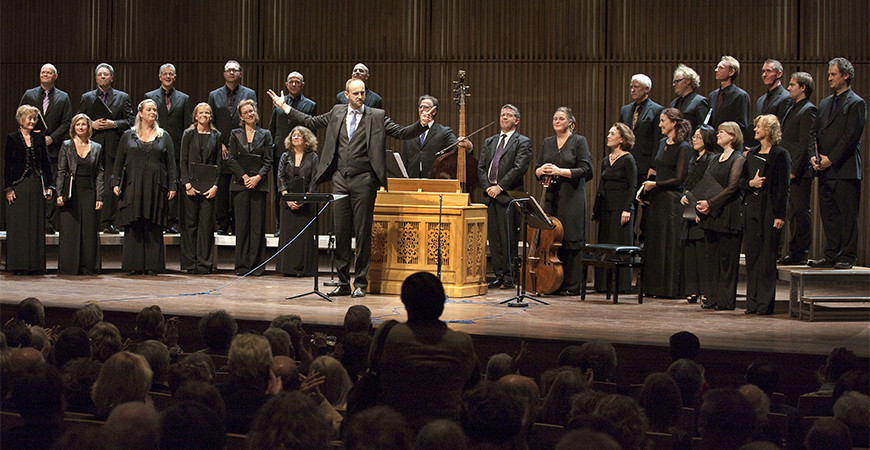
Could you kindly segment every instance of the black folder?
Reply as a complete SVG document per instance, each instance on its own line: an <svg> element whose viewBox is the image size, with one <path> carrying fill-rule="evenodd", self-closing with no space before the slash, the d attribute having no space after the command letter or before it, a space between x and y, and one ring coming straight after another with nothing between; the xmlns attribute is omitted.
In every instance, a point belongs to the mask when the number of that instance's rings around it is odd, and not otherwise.
<svg viewBox="0 0 870 450"><path fill-rule="evenodd" d="M250 177L258 174L262 166L262 156L260 155L244 152L240 152L236 158L244 173Z"/></svg>
<svg viewBox="0 0 870 450"><path fill-rule="evenodd" d="M194 189L200 192L205 192L215 185L215 181L217 177L218 168L216 165L204 164L205 163L192 162L189 166L190 183Z"/></svg>

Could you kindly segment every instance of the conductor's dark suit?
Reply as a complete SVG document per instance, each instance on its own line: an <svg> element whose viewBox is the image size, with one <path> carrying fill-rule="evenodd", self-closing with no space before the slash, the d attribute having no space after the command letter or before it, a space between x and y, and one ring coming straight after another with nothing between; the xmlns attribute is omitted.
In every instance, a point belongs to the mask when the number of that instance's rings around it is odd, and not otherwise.
<svg viewBox="0 0 870 450"><path fill-rule="evenodd" d="M790 106L784 114L782 125L782 139L779 145L789 152L792 163L791 167L789 205L787 214L790 234L789 247L789 253L795 261L801 261L807 258L812 239L812 221L810 207L810 196L812 184L813 172L809 159L815 153L815 123L819 109L806 98Z"/></svg>
<svg viewBox="0 0 870 450"><path fill-rule="evenodd" d="M256 93L251 89L241 85L237 86L237 91L233 103L228 105L228 98L229 88L224 85L210 92L208 99L208 103L212 109L212 123L221 134L222 144L228 148L231 131L240 126L240 118L237 107L240 102L247 99L256 100ZM219 230L229 231L232 226L232 212L229 191L231 180L231 171L221 153L219 166L221 170L216 197L215 213L216 219L216 225Z"/></svg>
<svg viewBox="0 0 870 450"><path fill-rule="evenodd" d="M428 126L428 130L419 138L403 141L401 147L401 157L410 178L431 178L430 172L437 153L456 143L457 139L451 128L432 121ZM421 144L421 137L423 140Z"/></svg>
<svg viewBox="0 0 870 450"><path fill-rule="evenodd" d="M117 150L122 134L133 125L135 118L128 94L124 92L110 88L105 94L106 99L104 105L100 105L95 102L102 102L102 91L96 89L82 95L78 112L88 114L92 120L107 119L114 121L116 128L103 130L94 130L91 140L101 144L103 149L104 167L109 168L114 168ZM103 194L103 206L101 212L101 230L114 224L117 207L117 199L111 189L106 189ZM105 184L114 185L111 178Z"/></svg>
<svg viewBox="0 0 870 450"><path fill-rule="evenodd" d="M633 102L621 107L619 121L631 127L635 137L635 145L630 151L637 165L638 184L646 180L649 167L657 151L662 136L659 124L660 117L663 107L648 98L638 104ZM632 128L632 123L636 106L638 109L637 120Z"/></svg>
<svg viewBox="0 0 870 450"><path fill-rule="evenodd" d="M158 123L171 137L175 149L176 165L178 165L180 160L181 139L184 132L192 123L192 106L188 95L174 88L169 91L170 106L168 110L163 87L158 88L145 94L145 99L153 100L157 104L158 118ZM168 226L173 227L178 225L180 214L181 195L178 195L168 202Z"/></svg>
<svg viewBox="0 0 870 450"><path fill-rule="evenodd" d="M43 112L43 101L45 97L45 91L40 85L26 91L22 97L19 106L26 104L37 108L43 117L45 127L39 119L33 131L40 131L51 137L53 143L47 147L52 170L57 173L58 153L63 141L67 139L72 115L71 102L67 93L54 87L48 92L49 102L47 110ZM46 229L53 228L56 209L56 203L53 199L47 201L45 212Z"/></svg>
<svg viewBox="0 0 870 450"><path fill-rule="evenodd" d="M286 115L281 108L273 107L269 125L269 129L270 133L273 138L273 160L276 165L281 158L281 156L286 150L284 143L285 139L296 126L301 124L287 119ZM301 94L295 98L291 97L288 93L284 98L286 104L303 113L310 115L316 115L316 102L315 102ZM273 184L275 188L274 203L275 215L277 226L276 230L280 228L281 195L278 187L279 177L276 169Z"/></svg>
<svg viewBox="0 0 870 450"><path fill-rule="evenodd" d="M710 109L710 103L707 98L693 91L684 96L676 98L671 102L669 106L680 110L684 119L689 120L693 130L704 122ZM656 142L656 151L658 150Z"/></svg>
<svg viewBox="0 0 870 450"><path fill-rule="evenodd" d="M849 88L835 99L834 95L824 98L819 105L819 115L816 125L816 136L819 155L826 155L833 164L826 169L817 172L819 179L819 207L826 236L825 259L832 261L842 261L854 264L857 256L858 232L858 212L860 200L860 184L862 177L860 147L867 114L866 102Z"/></svg>
<svg viewBox="0 0 870 450"><path fill-rule="evenodd" d="M330 112L317 116L310 116L291 108L286 118L302 123L306 127L327 129L320 160L315 177L317 183L332 180L335 194L347 194L348 198L334 203L334 222L336 237L335 257L339 280L342 286L350 286L349 272L351 253L351 225L356 241L355 279L353 283L356 288L366 289L368 285L367 276L370 261L373 214L376 192L379 186L387 187L385 140L387 134L398 139L412 139L423 133L423 127L419 122L403 127L395 123L380 109L363 106L353 137L349 137L346 122L349 111L349 105L335 105Z"/></svg>
<svg viewBox="0 0 870 450"><path fill-rule="evenodd" d="M510 230L508 230L508 213L506 209L512 198L506 193L510 191L523 190L523 179L529 167L532 155L531 140L515 131L505 143L503 156L499 160L495 184L489 178L490 170L502 133L487 138L481 151L478 167L479 182L484 194L483 199L488 208L488 238L493 269L496 278L508 281L516 281L511 275L511 258L517 256L519 218L514 209L510 213ZM504 191L494 199L485 193L486 189L497 184Z"/></svg>
<svg viewBox="0 0 870 450"><path fill-rule="evenodd" d="M728 121L733 121L739 126L744 138L751 138L755 136L752 130L750 118L750 97L744 90L732 83L724 88L720 88L710 92L709 101L711 108L710 118L708 123L715 131L719 125ZM718 106L720 91L722 94L722 105ZM750 142L755 141L752 138Z"/></svg>

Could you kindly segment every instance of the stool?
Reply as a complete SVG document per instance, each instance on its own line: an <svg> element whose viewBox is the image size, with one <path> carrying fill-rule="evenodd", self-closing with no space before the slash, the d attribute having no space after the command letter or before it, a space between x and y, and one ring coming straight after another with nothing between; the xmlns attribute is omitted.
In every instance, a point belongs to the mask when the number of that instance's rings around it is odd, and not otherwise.
<svg viewBox="0 0 870 450"><path fill-rule="evenodd" d="M639 257L643 250L641 247L613 244L586 244L582 250L593 257L581 259L581 301L585 301L588 266L604 268L606 273L606 298L609 299L613 290L613 304L618 304L619 286L619 268L636 268L640 270L637 284L638 296L638 304L643 304L643 292L642 288L643 268L644 264Z"/></svg>

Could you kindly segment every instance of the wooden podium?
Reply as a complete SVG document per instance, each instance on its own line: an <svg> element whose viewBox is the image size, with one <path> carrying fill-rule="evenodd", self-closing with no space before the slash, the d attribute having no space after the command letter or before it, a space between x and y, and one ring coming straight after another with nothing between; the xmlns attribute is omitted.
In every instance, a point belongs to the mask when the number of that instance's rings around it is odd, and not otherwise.
<svg viewBox="0 0 870 450"><path fill-rule="evenodd" d="M485 205L470 203L469 194L461 192L458 180L389 178L390 192L380 190L377 194L374 212L371 263L368 276L370 293L401 294L401 284L407 276L419 271L437 273L439 222L439 199L441 199L441 229L442 281L446 294L451 297L468 297L487 293L486 275L487 210Z"/></svg>

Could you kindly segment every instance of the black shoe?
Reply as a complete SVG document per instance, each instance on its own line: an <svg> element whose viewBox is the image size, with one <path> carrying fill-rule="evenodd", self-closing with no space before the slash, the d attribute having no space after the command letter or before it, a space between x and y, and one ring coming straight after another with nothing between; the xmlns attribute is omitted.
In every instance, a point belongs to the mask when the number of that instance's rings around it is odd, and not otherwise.
<svg viewBox="0 0 870 450"><path fill-rule="evenodd" d="M127 272L128 277L129 276L134 276L140 274L140 271L134 270Z"/></svg>
<svg viewBox="0 0 870 450"><path fill-rule="evenodd" d="M497 288L501 286L503 282L503 278L497 278L494 280L489 282L487 285L489 288L493 289Z"/></svg>
<svg viewBox="0 0 870 450"><path fill-rule="evenodd" d="M830 260L825 258L820 258L822 259L812 260L808 260L807 265L810 267L815 267L813 268L822 267L832 267L834 266L834 262Z"/></svg>
<svg viewBox="0 0 870 450"><path fill-rule="evenodd" d="M776 264L783 265L803 265L807 264L807 259L805 258L796 257L789 255L780 259Z"/></svg>
<svg viewBox="0 0 870 450"><path fill-rule="evenodd" d="M351 295L352 298L358 298L365 297L366 293L364 288L360 287L356 287Z"/></svg>
<svg viewBox="0 0 870 450"><path fill-rule="evenodd" d="M773 315L773 312L758 311L757 310L756 315L762 316L760 315Z"/></svg>
<svg viewBox="0 0 870 450"><path fill-rule="evenodd" d="M721 311L724 310L733 310L736 308L732 307L725 307L716 305L715 310Z"/></svg>
<svg viewBox="0 0 870 450"><path fill-rule="evenodd" d="M579 295L579 293L566 289L562 289L564 290L560 290L558 293L559 296L575 296Z"/></svg>
<svg viewBox="0 0 870 450"><path fill-rule="evenodd" d="M744 314L748 315L753 314L761 314L759 313L758 313L754 310L750 310L748 309L744 311Z"/></svg>
<svg viewBox="0 0 870 450"><path fill-rule="evenodd" d="M701 309L715 309L717 308L715 304L704 302L702 302L701 307Z"/></svg>
<svg viewBox="0 0 870 450"><path fill-rule="evenodd" d="M839 261L833 264L834 269L840 269L842 270L847 269L851 269L853 266L853 264L849 262L845 261Z"/></svg>
<svg viewBox="0 0 870 450"><path fill-rule="evenodd" d="M500 287L502 289L513 289L516 287L515 283L511 280L503 280Z"/></svg>
<svg viewBox="0 0 870 450"><path fill-rule="evenodd" d="M113 225L110 225L104 228L103 228L102 232L106 234L118 234L121 232L118 228Z"/></svg>
<svg viewBox="0 0 870 450"><path fill-rule="evenodd" d="M169 225L164 231L165 233L172 234L179 234L179 230L173 225Z"/></svg>
<svg viewBox="0 0 870 450"><path fill-rule="evenodd" d="M280 237L280 230L277 230L274 234L273 236L276 237Z"/></svg>
<svg viewBox="0 0 870 450"><path fill-rule="evenodd" d="M346 296L351 295L351 290L349 286L338 286L333 290L326 294L329 296Z"/></svg>
<svg viewBox="0 0 870 450"><path fill-rule="evenodd" d="M227 230L223 229L218 229L217 232L218 235L229 235L229 232Z"/></svg>
<svg viewBox="0 0 870 450"><path fill-rule="evenodd" d="M45 231L46 234L48 234L52 235L56 233L56 231L54 227L52 226L46 226Z"/></svg>
<svg viewBox="0 0 870 450"><path fill-rule="evenodd" d="M144 272L145 275L150 276L157 276L158 274L156 271L152 270L148 270Z"/></svg>
<svg viewBox="0 0 870 450"><path fill-rule="evenodd" d="M687 297L687 299L688 303L692 304L696 304L698 301L698 295L691 295Z"/></svg>

